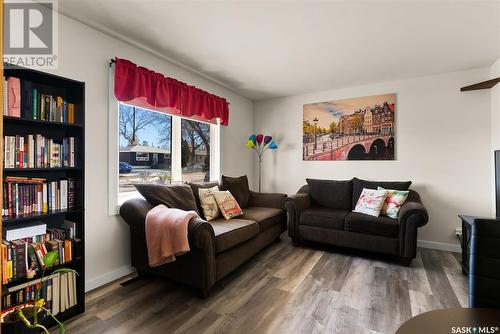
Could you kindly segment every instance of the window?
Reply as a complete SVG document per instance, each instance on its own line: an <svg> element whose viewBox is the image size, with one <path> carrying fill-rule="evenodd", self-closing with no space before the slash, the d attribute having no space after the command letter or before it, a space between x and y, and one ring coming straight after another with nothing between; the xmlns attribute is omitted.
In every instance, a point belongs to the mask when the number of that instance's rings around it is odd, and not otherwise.
<svg viewBox="0 0 500 334"><path fill-rule="evenodd" d="M210 181L210 128L209 124L185 119L181 119L181 131L182 141L181 145L182 181L187 182L195 182Z"/></svg>
<svg viewBox="0 0 500 334"><path fill-rule="evenodd" d="M136 152L135 155L135 160L138 161L149 161L149 153L140 152Z"/></svg>
<svg viewBox="0 0 500 334"><path fill-rule="evenodd" d="M118 102L114 99L110 105L110 135L109 139L110 151L110 187L109 198L110 214L116 214L119 206L127 199L140 196L133 184L145 183L168 184L178 182L199 182L219 179L219 125L201 122Z"/></svg>
<svg viewBox="0 0 500 334"><path fill-rule="evenodd" d="M134 184L141 183L160 183L171 180L171 162L169 158L171 150L172 136L171 126L172 122L172 116L166 114L153 111L120 103L119 109L119 192L124 199L131 197L126 193L133 192L136 196Z"/></svg>

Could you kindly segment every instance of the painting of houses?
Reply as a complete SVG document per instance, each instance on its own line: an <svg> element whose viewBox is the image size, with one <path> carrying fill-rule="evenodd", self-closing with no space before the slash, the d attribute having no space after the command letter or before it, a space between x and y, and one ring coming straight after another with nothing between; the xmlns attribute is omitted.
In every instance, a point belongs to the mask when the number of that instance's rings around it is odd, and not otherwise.
<svg viewBox="0 0 500 334"><path fill-rule="evenodd" d="M325 102L305 104L303 108L303 160L395 160L395 132L396 94L384 94L380 95L352 98Z"/></svg>

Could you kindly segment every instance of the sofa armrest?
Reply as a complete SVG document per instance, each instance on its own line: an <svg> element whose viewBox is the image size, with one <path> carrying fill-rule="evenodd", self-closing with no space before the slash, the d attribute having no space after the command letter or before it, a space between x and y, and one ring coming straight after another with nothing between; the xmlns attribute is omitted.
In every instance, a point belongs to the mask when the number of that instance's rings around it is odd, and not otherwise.
<svg viewBox="0 0 500 334"><path fill-rule="evenodd" d="M417 224L417 228L425 225L428 221L428 214L427 210L424 205L420 202L406 202L401 207L398 219L401 224L406 224L411 216L415 216L419 219L412 221Z"/></svg>
<svg viewBox="0 0 500 334"><path fill-rule="evenodd" d="M284 211L284 203L287 196L286 194L278 193L262 193L250 191L250 206L263 207L269 207L283 209Z"/></svg>
<svg viewBox="0 0 500 334"><path fill-rule="evenodd" d="M428 221L428 214L427 210L422 202L418 193L410 189L410 193L406 202L401 207L398 218L400 226L400 253L402 257L413 258L416 256L417 242L417 232L418 228L424 226Z"/></svg>
<svg viewBox="0 0 500 334"><path fill-rule="evenodd" d="M145 200L137 198L135 199L127 200L120 208L120 215L130 227L131 233L132 248L141 248L140 253L146 250L145 224L146 214L154 207ZM188 236L189 244L191 248L203 249L211 253L215 254L215 236L212 226L201 218L192 218L188 224Z"/></svg>
<svg viewBox="0 0 500 334"><path fill-rule="evenodd" d="M146 214L154 207L148 202L142 198L134 198L126 201L120 206L119 214L124 220L131 228L137 225L144 225L145 221Z"/></svg>
<svg viewBox="0 0 500 334"><path fill-rule="evenodd" d="M192 218L188 224L188 238L190 247L194 248L203 249L208 252L212 253L215 257L215 236L213 228L211 224L200 218Z"/></svg>
<svg viewBox="0 0 500 334"><path fill-rule="evenodd" d="M290 208L301 211L310 207L311 203L310 195L306 193L298 193L287 197L285 201L285 207L287 210Z"/></svg>
<svg viewBox="0 0 500 334"><path fill-rule="evenodd" d="M311 201L309 193L297 193L286 198L285 203L285 208L287 212L288 220L288 228L289 236L293 238L298 236L298 228L301 212L311 206Z"/></svg>
<svg viewBox="0 0 500 334"><path fill-rule="evenodd" d="M176 261L160 267L151 268L149 266L147 246L145 232L145 223L146 215L153 206L143 199L132 199L125 202L120 209L120 215L130 227L131 261L133 266L140 270L152 271L160 275L186 283L204 290L208 289L214 285L216 280L215 247L215 237L213 227L201 218L192 218L188 224L188 240L191 251L184 255L178 257Z"/></svg>

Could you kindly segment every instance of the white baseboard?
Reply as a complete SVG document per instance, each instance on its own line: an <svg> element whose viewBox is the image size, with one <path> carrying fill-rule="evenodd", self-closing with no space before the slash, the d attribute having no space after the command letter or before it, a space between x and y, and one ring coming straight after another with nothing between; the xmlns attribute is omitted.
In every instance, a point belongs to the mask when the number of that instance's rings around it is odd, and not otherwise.
<svg viewBox="0 0 500 334"><path fill-rule="evenodd" d="M106 284L117 279L127 275L135 271L135 268L131 266L124 266L115 270L96 277L92 279L86 280L85 285L85 292L87 292Z"/></svg>
<svg viewBox="0 0 500 334"><path fill-rule="evenodd" d="M461 246L456 244L451 244L441 243L429 241L421 240L417 240L417 245L418 247L434 249L438 250L449 251L459 253L463 252L462 251Z"/></svg>

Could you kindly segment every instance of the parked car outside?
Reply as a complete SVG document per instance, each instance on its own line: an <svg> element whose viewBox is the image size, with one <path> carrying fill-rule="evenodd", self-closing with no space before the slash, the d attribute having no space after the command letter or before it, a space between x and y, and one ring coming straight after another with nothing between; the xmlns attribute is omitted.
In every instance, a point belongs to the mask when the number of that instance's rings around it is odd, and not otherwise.
<svg viewBox="0 0 500 334"><path fill-rule="evenodd" d="M129 164L125 162L119 162L119 173L130 173L128 172L132 171L133 167Z"/></svg>

